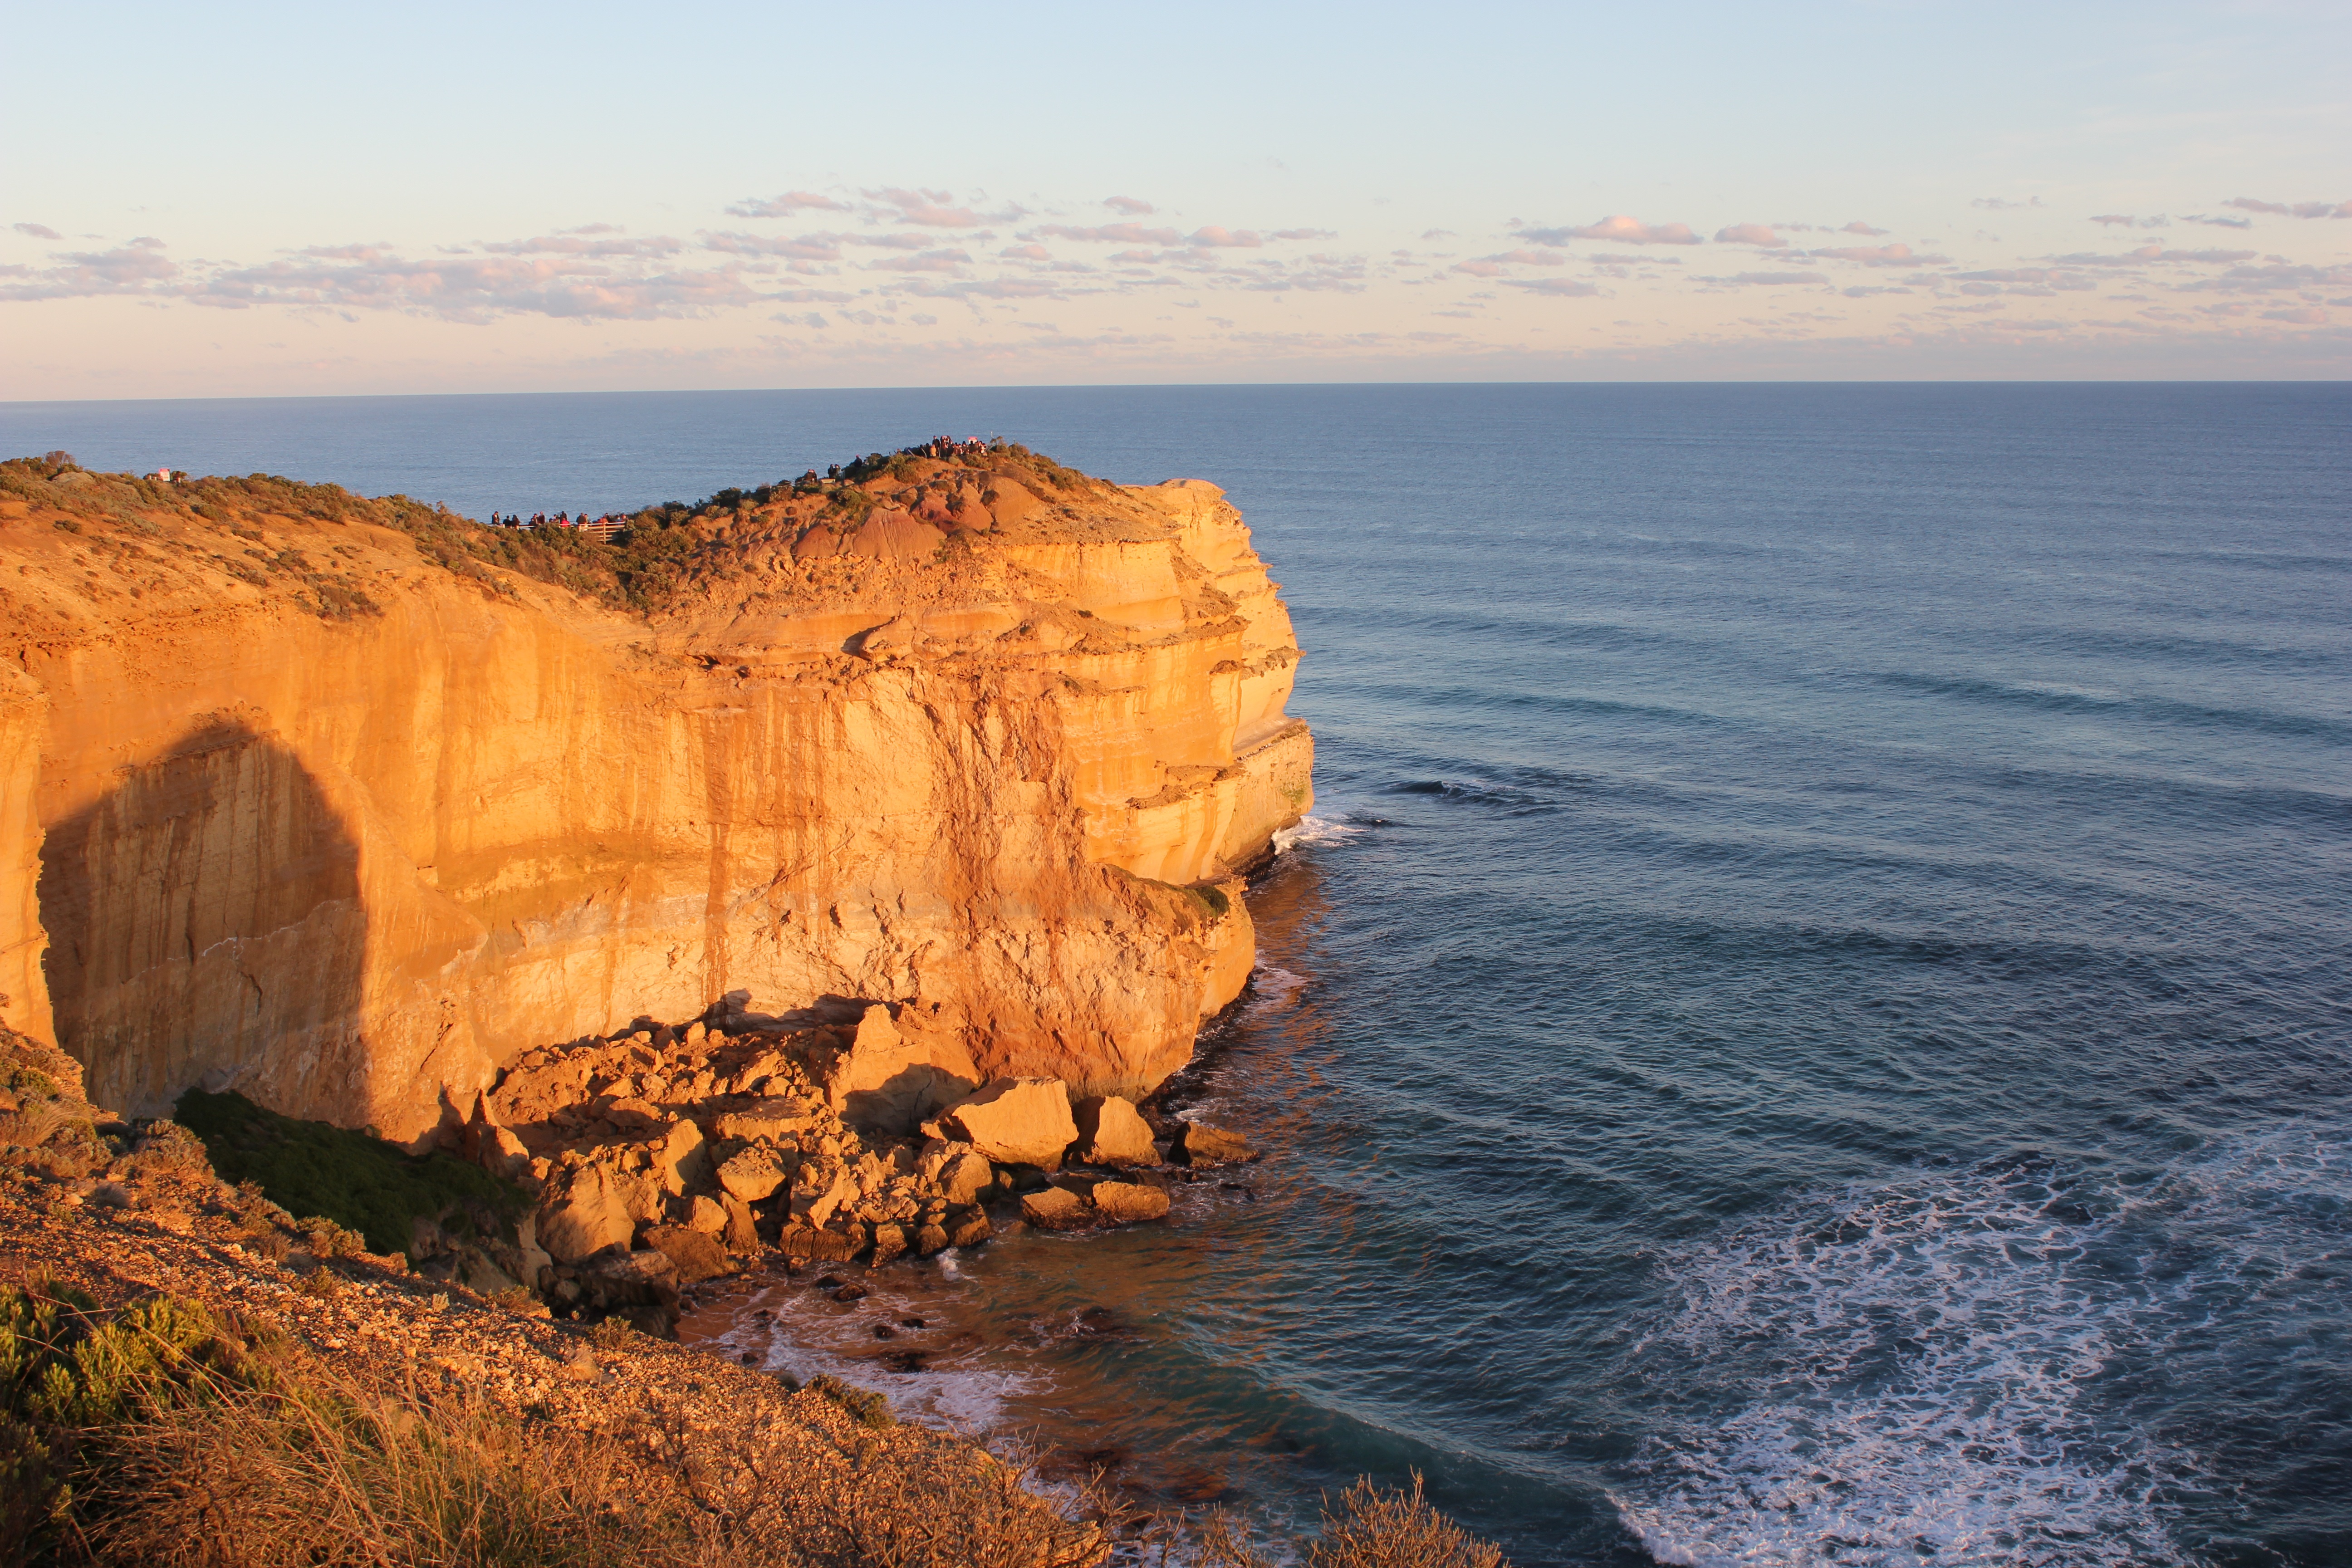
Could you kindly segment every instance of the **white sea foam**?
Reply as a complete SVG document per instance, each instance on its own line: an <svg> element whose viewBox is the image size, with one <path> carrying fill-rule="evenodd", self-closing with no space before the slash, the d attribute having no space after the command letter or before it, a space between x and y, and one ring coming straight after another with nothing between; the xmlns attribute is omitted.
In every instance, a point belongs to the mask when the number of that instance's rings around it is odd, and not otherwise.
<svg viewBox="0 0 2352 1568"><path fill-rule="evenodd" d="M2251 1340L2300 1309L2267 1289L2289 1259L2343 1248L2351 1186L2344 1130L2301 1125L2217 1146L2136 1187L2052 1193L2031 1165L1926 1175L1801 1202L1665 1261L1673 1311L1632 1353L1636 1374L1653 1389L1717 1384L1737 1406L1650 1444L1615 1502L1620 1517L1658 1562L1683 1564L2121 1564L2195 1562L2173 1533L2174 1499L2200 1482L2199 1458L2149 1436L2112 1374L2161 1362L2177 1375L2228 1379L2212 1346L2234 1342L2229 1315L2266 1314L2236 1326Z"/></svg>
<svg viewBox="0 0 2352 1568"><path fill-rule="evenodd" d="M1302 847L1318 847L1335 846L1358 837L1367 831L1366 826L1338 819L1309 815L1292 826L1276 830L1272 837L1272 845L1277 854L1287 853Z"/></svg>

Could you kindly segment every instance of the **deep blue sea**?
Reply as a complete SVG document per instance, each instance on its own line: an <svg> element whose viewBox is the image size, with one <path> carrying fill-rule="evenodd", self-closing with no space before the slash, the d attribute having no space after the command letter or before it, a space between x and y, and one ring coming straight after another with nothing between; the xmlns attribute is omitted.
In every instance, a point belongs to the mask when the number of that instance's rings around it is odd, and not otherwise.
<svg viewBox="0 0 2352 1568"><path fill-rule="evenodd" d="M1263 949L1254 990L1207 1042L1192 1103L1254 1131L1271 1156L1226 1183L1188 1188L1171 1226L1083 1240L1028 1237L887 1277L854 1309L787 1280L756 1281L691 1326L775 1367L847 1370L919 1415L1026 1436L1065 1469L1098 1462L1145 1500L1288 1518L1357 1474L1424 1474L1434 1497L1522 1564L2352 1563L2352 387L2240 385L1382 386L662 395L0 405L0 451L70 450L90 466L272 471L500 511L608 510L756 482L937 434L999 434L1124 481L1197 475L1227 487L1286 591L1307 656L1293 708L1318 734L1318 808L1254 890ZM875 1321L925 1318L884 1344Z"/></svg>

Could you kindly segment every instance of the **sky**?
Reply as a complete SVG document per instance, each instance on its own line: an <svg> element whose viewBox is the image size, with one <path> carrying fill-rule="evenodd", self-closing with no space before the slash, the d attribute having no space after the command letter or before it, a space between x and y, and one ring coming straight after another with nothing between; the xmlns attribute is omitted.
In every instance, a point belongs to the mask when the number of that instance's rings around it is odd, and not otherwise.
<svg viewBox="0 0 2352 1568"><path fill-rule="evenodd" d="M1626 5L11 5L0 183L0 399L691 388L1361 381L2343 378L2352 362L2352 4L1847 0Z"/></svg>

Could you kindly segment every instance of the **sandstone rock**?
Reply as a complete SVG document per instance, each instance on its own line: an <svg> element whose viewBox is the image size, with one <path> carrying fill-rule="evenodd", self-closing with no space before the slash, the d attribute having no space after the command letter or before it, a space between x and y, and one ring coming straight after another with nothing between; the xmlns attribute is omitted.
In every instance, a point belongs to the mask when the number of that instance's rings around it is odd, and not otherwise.
<svg viewBox="0 0 2352 1568"><path fill-rule="evenodd" d="M796 1099L786 1097L767 1097L740 1110L720 1113L712 1123L718 1138L751 1142L782 1139L815 1125L814 1109Z"/></svg>
<svg viewBox="0 0 2352 1568"><path fill-rule="evenodd" d="M690 1200L684 1223L687 1227L707 1236L718 1235L725 1230L729 1223L729 1212L720 1202L708 1196L697 1195Z"/></svg>
<svg viewBox="0 0 2352 1568"><path fill-rule="evenodd" d="M944 1227L950 1246L960 1247L979 1245L992 1237L992 1227L987 1215L976 1206L958 1214L950 1214Z"/></svg>
<svg viewBox="0 0 2352 1568"><path fill-rule="evenodd" d="M733 1272L725 1251L709 1235L680 1226L656 1226L646 1232L645 1239L648 1245L671 1261L679 1285L691 1284Z"/></svg>
<svg viewBox="0 0 2352 1568"><path fill-rule="evenodd" d="M1148 1185L1117 1182L1103 1182L1096 1184L1090 1195L1097 1211L1107 1223L1126 1224L1164 1218L1171 1209L1167 1193Z"/></svg>
<svg viewBox="0 0 2352 1568"><path fill-rule="evenodd" d="M1066 1230L1083 1227L1092 1220L1094 1215L1086 1201L1074 1193L1059 1187L1048 1187L1026 1195L1021 1200L1023 1215L1032 1225L1049 1230Z"/></svg>
<svg viewBox="0 0 2352 1568"><path fill-rule="evenodd" d="M720 1200L726 1211L726 1226L721 1237L722 1243L730 1254L744 1257L756 1257L762 1247L752 1211L745 1202L730 1195Z"/></svg>
<svg viewBox="0 0 2352 1568"><path fill-rule="evenodd" d="M606 1253L580 1266L579 1281L589 1299L601 1309L635 1305L675 1305L677 1280L676 1268L665 1254L655 1250Z"/></svg>
<svg viewBox="0 0 2352 1568"><path fill-rule="evenodd" d="M1182 1122L1171 1145L1171 1154L1181 1163L1195 1166L1211 1166L1245 1162L1255 1157L1255 1150L1239 1134L1204 1123Z"/></svg>
<svg viewBox="0 0 2352 1568"><path fill-rule="evenodd" d="M919 1256L929 1257L950 1246L949 1232L941 1225L927 1224L917 1228L914 1249Z"/></svg>
<svg viewBox="0 0 2352 1568"><path fill-rule="evenodd" d="M864 1237L854 1237L831 1230L794 1225L786 1226L780 1238L780 1247L787 1256L830 1261L845 1262L855 1258Z"/></svg>
<svg viewBox="0 0 2352 1568"><path fill-rule="evenodd" d="M1001 1078L991 1081L975 1095L950 1109L940 1121L943 1129L971 1146L992 1163L1029 1164L1049 1169L1057 1168L1077 1131L1065 1087L1059 1079Z"/></svg>
<svg viewBox="0 0 2352 1568"><path fill-rule="evenodd" d="M615 1246L626 1247L635 1235L635 1219L621 1177L601 1166L590 1165L574 1172L567 1192L538 1211L536 1231L540 1245L557 1263L571 1263Z"/></svg>
<svg viewBox="0 0 2352 1568"><path fill-rule="evenodd" d="M879 1267L907 1251L909 1244L908 1233L904 1226L894 1223L886 1223L874 1226L872 1266Z"/></svg>
<svg viewBox="0 0 2352 1568"><path fill-rule="evenodd" d="M709 1186L713 1173L713 1163L707 1139L700 1126L689 1119L673 1122L661 1147L655 1156L655 1171L665 1191L677 1196Z"/></svg>
<svg viewBox="0 0 2352 1568"><path fill-rule="evenodd" d="M1080 1136L1076 1156L1089 1163L1107 1165L1151 1165L1160 1163L1150 1128L1130 1100L1116 1096L1088 1098L1078 1102L1074 1118Z"/></svg>
<svg viewBox="0 0 2352 1568"><path fill-rule="evenodd" d="M484 1296L495 1296L520 1289L521 1283L500 1268L481 1250L473 1247L462 1246L457 1249L457 1280L467 1289Z"/></svg>
<svg viewBox="0 0 2352 1568"><path fill-rule="evenodd" d="M741 1150L717 1168L717 1182L728 1195L748 1204L765 1200L789 1179L789 1173L772 1152L758 1148Z"/></svg>
<svg viewBox="0 0 2352 1568"><path fill-rule="evenodd" d="M874 1004L863 1012L847 1051L831 1051L815 1070L829 1106L852 1126L871 1134L904 1137L928 1118L971 1094L981 1077L961 1043L916 1029L900 1030L887 1006Z"/></svg>
<svg viewBox="0 0 2352 1568"><path fill-rule="evenodd" d="M972 1203L993 1184L994 1172L988 1161L976 1151L966 1149L944 1163L937 1178L938 1188L947 1204L957 1205Z"/></svg>

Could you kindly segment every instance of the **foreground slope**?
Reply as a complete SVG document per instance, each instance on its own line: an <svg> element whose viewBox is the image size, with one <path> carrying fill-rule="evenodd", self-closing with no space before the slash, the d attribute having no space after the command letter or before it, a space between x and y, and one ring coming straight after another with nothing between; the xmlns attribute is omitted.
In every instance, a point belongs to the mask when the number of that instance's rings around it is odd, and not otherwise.
<svg viewBox="0 0 2352 1568"><path fill-rule="evenodd" d="M1311 741L1284 710L1297 654L1286 616L1237 512L1203 482L1116 488L1013 448L856 465L856 482L763 490L641 514L615 545L546 530L485 529L419 504L264 479L163 483L31 460L0 465L0 1017L85 1062L92 1098L132 1113L162 1111L190 1086L232 1087L277 1110L414 1139L458 1116L520 1050L711 1006L783 1013L831 997L885 1001L959 1073L1055 1076L1081 1093L1145 1089L1186 1060L1196 1027L1246 982L1254 946L1236 875L1307 806Z"/></svg>

